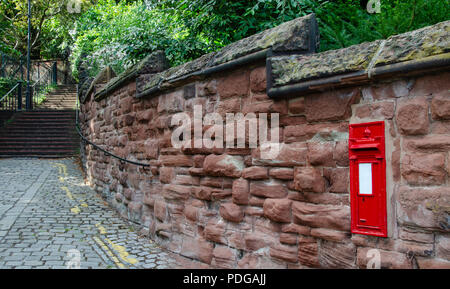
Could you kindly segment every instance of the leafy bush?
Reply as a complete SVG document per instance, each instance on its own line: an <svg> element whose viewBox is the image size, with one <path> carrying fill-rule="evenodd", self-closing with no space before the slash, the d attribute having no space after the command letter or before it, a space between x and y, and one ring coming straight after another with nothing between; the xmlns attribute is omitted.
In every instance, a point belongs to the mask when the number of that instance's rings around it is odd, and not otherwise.
<svg viewBox="0 0 450 289"><path fill-rule="evenodd" d="M320 51L337 49L364 42L380 39L440 22L450 18L450 0L415 0L411 1L389 0L381 0L381 14L368 14L365 5L368 1L350 0L327 1L323 0L269 0L247 1L212 0L171 0L125 1L102 0L88 9L76 20L74 30L70 32L73 39L71 58L73 72L75 77L82 62L88 66L91 77L108 64L117 72L121 72L153 51L161 49L165 51L171 65L177 65L191 60L243 38L301 16L315 13L318 20L321 39Z"/></svg>
<svg viewBox="0 0 450 289"><path fill-rule="evenodd" d="M103 0L83 14L78 20L72 35L75 40L71 57L74 76L77 76L80 61L84 61L88 66L91 76L95 75L99 70L107 65L111 65L116 72L121 72L155 50L165 50L169 60L173 64L178 64L196 58L209 50L206 44L196 37L192 37L176 19L172 18L163 11L156 9L149 9L139 1L129 4L122 2L117 3L109 0Z"/></svg>
<svg viewBox="0 0 450 289"><path fill-rule="evenodd" d="M0 77L0 98L1 98L7 93L8 93L13 86L17 84L18 79Z"/></svg>

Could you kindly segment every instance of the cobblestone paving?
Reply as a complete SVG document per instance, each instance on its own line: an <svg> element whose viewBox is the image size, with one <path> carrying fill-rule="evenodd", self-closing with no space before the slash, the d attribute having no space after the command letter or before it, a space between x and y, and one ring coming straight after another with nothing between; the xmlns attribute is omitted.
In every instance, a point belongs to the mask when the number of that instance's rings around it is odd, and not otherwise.
<svg viewBox="0 0 450 289"><path fill-rule="evenodd" d="M170 255L146 238L139 237L133 228L132 224L122 219L89 187L84 184L81 172L72 159L52 160L26 159L0 159L0 268L77 268L121 268L175 268L175 262Z"/></svg>

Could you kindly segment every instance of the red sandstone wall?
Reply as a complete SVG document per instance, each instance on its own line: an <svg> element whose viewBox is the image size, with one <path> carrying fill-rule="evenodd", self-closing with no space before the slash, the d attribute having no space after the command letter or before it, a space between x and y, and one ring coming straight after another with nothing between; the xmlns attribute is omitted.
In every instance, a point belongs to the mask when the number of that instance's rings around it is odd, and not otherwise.
<svg viewBox="0 0 450 289"><path fill-rule="evenodd" d="M444 73L338 90L286 99L269 99L266 94L265 66L245 68L218 75L204 81L193 82L172 92L143 99L134 99L136 84L131 83L113 92L106 98L96 103L91 96L82 107L83 132L92 141L120 156L153 164L149 170L122 163L88 146L84 147L88 180L122 215L143 225L153 239L175 253L214 267L227 268L296 268L316 267L337 268L365 268L368 262L367 251L372 248L380 249L382 268L450 267L449 203L450 147L450 73ZM348 138L348 123L385 119L387 126L387 165L390 238L380 238L350 234ZM179 111L192 112L193 104L202 104L207 112L217 112L223 115L228 112L280 112L281 154L274 160L261 160L257 149L174 149L171 144L171 116Z"/></svg>

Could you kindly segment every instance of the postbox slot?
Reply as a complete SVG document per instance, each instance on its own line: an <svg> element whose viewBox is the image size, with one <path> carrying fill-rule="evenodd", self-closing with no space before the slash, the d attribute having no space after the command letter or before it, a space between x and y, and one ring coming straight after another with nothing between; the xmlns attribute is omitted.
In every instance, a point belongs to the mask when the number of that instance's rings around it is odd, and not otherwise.
<svg viewBox="0 0 450 289"><path fill-rule="evenodd" d="M379 144L375 144L373 143L371 144L358 144L352 145L351 144L350 149L355 150L360 150L375 149L379 149Z"/></svg>

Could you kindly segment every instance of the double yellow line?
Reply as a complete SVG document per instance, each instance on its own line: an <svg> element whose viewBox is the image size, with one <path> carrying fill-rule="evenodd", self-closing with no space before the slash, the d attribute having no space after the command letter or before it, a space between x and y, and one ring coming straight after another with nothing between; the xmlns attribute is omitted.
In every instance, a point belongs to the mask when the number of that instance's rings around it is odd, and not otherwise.
<svg viewBox="0 0 450 289"><path fill-rule="evenodd" d="M109 238L104 238L105 240L117 255L125 262L133 265L139 262L137 259L129 257L129 253L127 252L125 247L114 243ZM80 206L85 208L89 207L85 200L80 200L71 192L67 186L61 186L61 189L66 192L66 197L71 200L78 202L80 204L70 209L73 214L79 214L81 211ZM126 267L104 242L98 236L93 236L94 241L107 253L116 265L117 267L122 268ZM61 183L64 183L68 175L67 170L67 166L63 164L59 163L54 163L60 173L58 178ZM107 230L99 223L95 225L101 235L107 234Z"/></svg>

